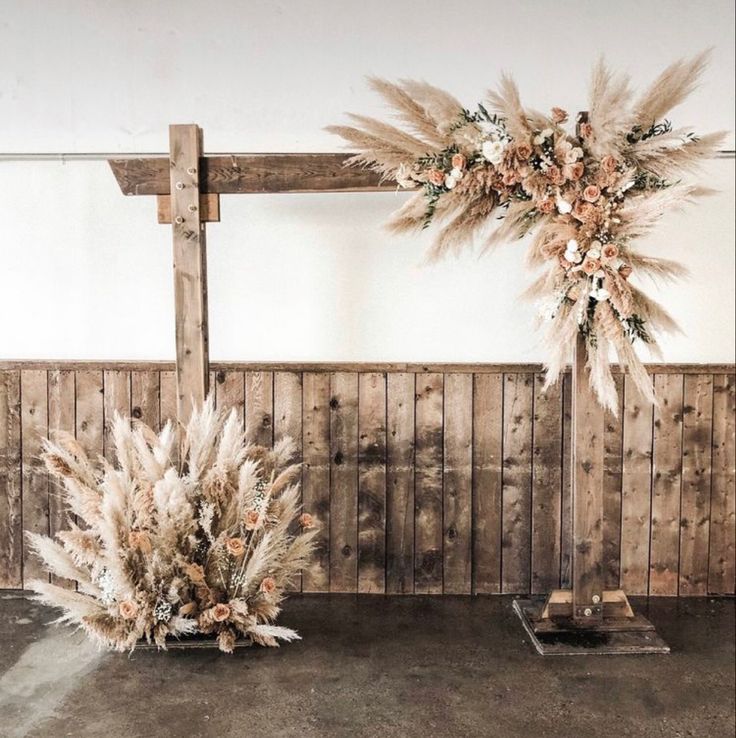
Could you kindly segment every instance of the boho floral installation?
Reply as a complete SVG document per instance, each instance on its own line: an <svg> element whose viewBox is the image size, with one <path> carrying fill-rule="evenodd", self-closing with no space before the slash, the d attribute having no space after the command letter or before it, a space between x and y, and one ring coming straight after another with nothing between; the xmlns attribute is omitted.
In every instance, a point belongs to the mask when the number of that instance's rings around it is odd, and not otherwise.
<svg viewBox="0 0 736 738"><path fill-rule="evenodd" d="M353 115L354 126L329 126L358 152L348 163L371 167L403 188L419 190L390 219L388 226L394 233L414 232L436 223L441 225L430 252L433 259L458 251L480 238L483 250L507 240L531 236L527 259L533 268L547 267L526 293L540 305L540 320L546 324L547 385L555 382L568 361L579 332L585 337L590 381L601 403L616 413L618 400L608 358L612 347L646 399L655 402L651 380L631 344L638 339L657 351L656 334L677 328L671 316L629 279L632 274L674 279L687 273L677 262L638 253L634 241L649 232L664 213L708 192L681 179L702 160L713 155L724 134L698 135L688 128L675 128L664 116L693 91L707 62L708 52L689 60L679 60L663 71L643 94L635 98L627 76L612 73L601 60L593 70L587 113L577 118L574 132L567 111L555 107L546 115L523 106L515 83L508 75L475 111L468 110L449 94L423 82L406 80L396 84L373 78L370 84L393 108L403 129L369 117Z"/></svg>
<svg viewBox="0 0 736 738"><path fill-rule="evenodd" d="M39 580L29 583L41 602L64 610L58 621L76 624L101 645L119 651L132 650L142 638L165 649L167 639L202 634L213 636L222 651L231 652L238 638L269 647L298 638L297 632L274 624L286 589L309 560L316 531L310 514L299 514L299 465L289 463L295 451L290 439L278 443L271 449L246 444L242 424L234 410L227 416L216 410L211 399L193 414L184 432L179 464L173 462L177 434L170 423L158 435L145 425L116 416L111 430L118 464L93 463L72 436L60 435L55 443L46 442L43 459L50 473L63 483L63 494L71 515L69 529L58 533L58 542L46 536L27 533L31 545L51 575L77 581L77 591Z"/></svg>

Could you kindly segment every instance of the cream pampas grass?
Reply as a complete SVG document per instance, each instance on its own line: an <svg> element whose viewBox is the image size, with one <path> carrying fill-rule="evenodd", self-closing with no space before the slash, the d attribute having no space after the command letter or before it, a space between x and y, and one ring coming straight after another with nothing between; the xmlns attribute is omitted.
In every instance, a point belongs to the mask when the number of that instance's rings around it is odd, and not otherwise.
<svg viewBox="0 0 736 738"><path fill-rule="evenodd" d="M184 432L180 464L171 461L176 435L170 423L158 435L142 424L117 416L111 429L118 464L91 461L76 441L62 434L56 443L46 442L44 459L49 472L62 483L68 510L76 518L57 540L28 532L28 541L51 575L78 582L76 592L39 579L29 584L41 602L62 609L59 621L77 625L102 646L119 651L132 650L141 639L165 648L168 640L198 634L212 635L222 651L231 651L239 638L271 647L299 637L293 630L273 625L286 589L310 559L315 532L308 514L301 515L302 531L292 534L299 511L299 465L290 464L295 447L286 439L270 449L245 444L243 426L234 409L228 416L216 410L211 398L193 415Z"/></svg>
<svg viewBox="0 0 736 738"><path fill-rule="evenodd" d="M371 168L415 193L391 218L388 225L393 233L409 233L436 224L440 225L428 255L434 260L476 245L481 252L532 233L528 265L548 270L527 292L539 304L548 351L547 383L555 382L569 361L578 333L585 335L591 383L601 403L616 413L618 401L609 362L614 352L644 396L654 401L652 383L631 342L642 341L657 353L656 334L677 328L665 310L628 281L631 275L672 279L684 277L686 269L669 259L641 254L635 240L651 231L663 216L708 194L708 189L683 181L721 144L723 134L697 135L687 127L674 129L665 116L695 90L708 60L708 52L670 65L637 99L626 75L615 73L601 60L594 67L589 90L588 113L573 123L565 111L554 107L547 116L525 106L514 80L506 74L475 111L465 109L450 95L423 82L371 80L370 84L394 110L399 127L352 115L354 125L332 127L356 152L349 163Z"/></svg>

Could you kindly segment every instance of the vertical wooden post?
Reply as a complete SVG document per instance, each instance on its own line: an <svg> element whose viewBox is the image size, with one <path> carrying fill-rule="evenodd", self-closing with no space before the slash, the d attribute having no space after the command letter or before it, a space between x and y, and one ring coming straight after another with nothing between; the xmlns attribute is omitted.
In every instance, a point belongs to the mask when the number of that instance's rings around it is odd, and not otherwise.
<svg viewBox="0 0 736 738"><path fill-rule="evenodd" d="M586 344L584 336L578 332L574 353L572 372L572 424L573 428L572 459L573 561L572 572L572 613L574 621L591 626L602 619L603 579L603 504L604 454L604 410L596 398L586 373Z"/></svg>
<svg viewBox="0 0 736 738"><path fill-rule="evenodd" d="M202 131L197 125L170 125L170 172L171 216L173 239L176 351L177 413L179 423L186 423L191 415L193 405L201 404L207 396L209 366L208 347L206 256L205 224L200 213L199 165L202 154Z"/></svg>

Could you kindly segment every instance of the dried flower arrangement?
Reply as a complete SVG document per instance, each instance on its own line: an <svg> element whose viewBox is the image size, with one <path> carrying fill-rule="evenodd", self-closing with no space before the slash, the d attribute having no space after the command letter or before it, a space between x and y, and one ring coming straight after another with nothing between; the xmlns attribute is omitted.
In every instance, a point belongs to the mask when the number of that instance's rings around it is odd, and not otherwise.
<svg viewBox="0 0 736 738"><path fill-rule="evenodd" d="M227 416L216 410L210 398L191 418L185 430L179 465L171 462L177 436L170 423L158 435L145 425L116 416L111 430L118 461L116 467L101 459L102 467L96 467L73 437L61 435L56 443L46 442L44 459L49 472L63 483L65 501L78 522L70 521L69 529L57 534L59 540L28 533L30 543L51 575L77 581L77 592L39 579L29 584L41 602L64 610L58 621L76 624L103 646L117 651L132 650L142 638L165 649L167 638L203 634L212 635L222 651L231 652L239 638L270 647L299 637L294 630L272 624L279 612L285 589L309 560L316 531L310 514L299 516L300 534L292 534L299 511L299 464L288 464L295 451L290 439L277 443L272 450L245 444L243 427L234 410Z"/></svg>
<svg viewBox="0 0 736 738"><path fill-rule="evenodd" d="M631 344L638 338L657 351L655 332L677 328L665 310L628 280L631 274L676 278L687 271L678 263L637 253L633 241L649 231L664 213L708 191L682 182L679 178L715 152L724 134L695 135L689 128L675 128L663 117L694 89L707 61L707 52L689 61L678 61L666 69L638 99L634 98L627 76L613 74L601 61L593 70L587 114L580 115L575 133L566 131L567 111L554 107L548 116L522 106L516 84L505 75L497 91L488 92L488 105L481 104L472 113L448 93L422 82L371 80L372 87L393 107L407 131L375 119L354 115L355 126L329 126L359 152L348 163L369 166L403 188L420 188L392 217L388 225L396 233L411 232L443 221L430 253L434 259L467 246L477 236L485 236L483 248L533 233L528 258L531 267L547 266L547 272L533 283L526 294L539 302L541 320L547 324L547 385L555 382L570 356L579 331L585 336L590 381L601 403L617 413L617 396L609 364L609 351L612 346L645 398L655 402L651 380ZM488 235L486 231L500 220L500 225Z"/></svg>

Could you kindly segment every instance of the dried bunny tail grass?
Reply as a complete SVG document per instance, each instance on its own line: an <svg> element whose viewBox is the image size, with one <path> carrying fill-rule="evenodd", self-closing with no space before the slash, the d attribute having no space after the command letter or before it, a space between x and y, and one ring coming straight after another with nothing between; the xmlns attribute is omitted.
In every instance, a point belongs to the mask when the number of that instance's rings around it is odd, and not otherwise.
<svg viewBox="0 0 736 738"><path fill-rule="evenodd" d="M634 106L634 123L643 128L647 128L663 118L670 110L678 105L695 90L705 69L710 61L711 49L707 49L691 59L681 59L668 66L641 95Z"/></svg>
<svg viewBox="0 0 736 738"><path fill-rule="evenodd" d="M506 128L513 138L523 140L529 136L532 131L529 121L529 113L522 105L518 88L510 74L504 73L501 77L497 90L488 90L487 95L489 103L505 120Z"/></svg>
<svg viewBox="0 0 736 738"><path fill-rule="evenodd" d="M467 203L465 208L447 224L442 228L434 241L428 254L429 262L435 262L451 253L456 255L466 248L472 247L473 240L483 229L487 228L489 217L496 208L497 202L493 196L481 196Z"/></svg>
<svg viewBox="0 0 736 738"><path fill-rule="evenodd" d="M379 77L368 77L368 84L376 92L381 95L386 102L393 107L399 119L432 147L445 148L447 136L440 132L440 122L431 114L426 106L415 99L399 84L395 84Z"/></svg>
<svg viewBox="0 0 736 738"><path fill-rule="evenodd" d="M438 131L444 133L449 131L460 120L463 113L463 107L459 101L448 92L422 81L406 79L401 79L400 84L406 94L418 103L436 123Z"/></svg>
<svg viewBox="0 0 736 738"><path fill-rule="evenodd" d="M625 145L625 134L631 129L633 120L629 107L632 93L627 75L613 73L602 58L594 65L589 92L589 105L588 120L594 133L589 145L592 153L599 158L608 154L616 154Z"/></svg>

